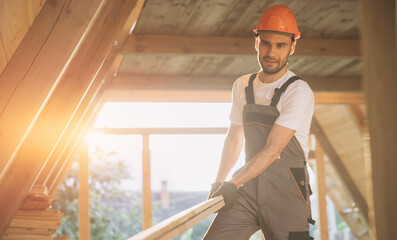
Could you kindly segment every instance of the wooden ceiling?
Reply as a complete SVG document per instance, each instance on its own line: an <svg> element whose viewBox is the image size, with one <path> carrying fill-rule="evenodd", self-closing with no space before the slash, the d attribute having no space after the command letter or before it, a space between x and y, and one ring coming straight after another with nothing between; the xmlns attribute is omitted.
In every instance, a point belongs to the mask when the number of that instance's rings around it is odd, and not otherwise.
<svg viewBox="0 0 397 240"><path fill-rule="evenodd" d="M289 68L302 76L317 77L321 78L328 77L360 77L362 66L360 56L358 22L358 5L356 1L312 1L308 0L298 1L273 1L253 0L249 1L233 0L225 0L207 1L203 0L171 1L146 0L134 32L137 36L130 36L122 50L124 58L120 66L119 72L124 74L147 75L145 74L224 77L233 82L237 76L259 70L254 49L253 29L262 13L269 7L276 4L282 4L290 7L296 16L302 36L297 43L296 53L290 57Z"/></svg>

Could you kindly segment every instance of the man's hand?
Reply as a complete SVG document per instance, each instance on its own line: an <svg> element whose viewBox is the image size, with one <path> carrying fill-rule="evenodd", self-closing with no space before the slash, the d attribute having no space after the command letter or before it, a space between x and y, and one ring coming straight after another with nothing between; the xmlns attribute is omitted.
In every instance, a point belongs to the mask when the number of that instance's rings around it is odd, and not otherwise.
<svg viewBox="0 0 397 240"><path fill-rule="evenodd" d="M208 199L210 199L212 194L217 190L219 189L219 187L223 184L220 182L215 182L211 184L211 189L209 195L208 194Z"/></svg>
<svg viewBox="0 0 397 240"><path fill-rule="evenodd" d="M225 210L230 208L237 202L238 192L237 186L233 183L225 181L224 181L220 187L211 195L210 194L210 198L213 198L221 195L224 197L225 205L221 210Z"/></svg>

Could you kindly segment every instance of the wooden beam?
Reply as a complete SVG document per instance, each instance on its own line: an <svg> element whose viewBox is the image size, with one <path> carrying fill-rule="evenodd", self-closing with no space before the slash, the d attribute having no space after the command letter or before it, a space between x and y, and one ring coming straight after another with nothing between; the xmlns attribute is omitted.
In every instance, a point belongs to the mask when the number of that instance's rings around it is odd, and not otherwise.
<svg viewBox="0 0 397 240"><path fill-rule="evenodd" d="M142 137L142 178L143 176L142 183L142 230L146 230L152 226L152 200L151 179L150 156L150 143L148 134L143 134Z"/></svg>
<svg viewBox="0 0 397 240"><path fill-rule="evenodd" d="M368 208L367 203L365 199L360 192L346 168L339 156L333 147L330 141L323 130L316 117L313 117L311 128L311 132L316 135L316 141L318 141L325 153L327 155L335 169L336 169L342 181L346 186L346 187L352 196L353 199L358 208L360 209L364 216L368 219Z"/></svg>
<svg viewBox="0 0 397 240"><path fill-rule="evenodd" d="M13 93L7 92L7 98L1 100L0 129L1 134L0 141L0 159L7 164L0 169L0 195L9 197L0 199L0 235L4 234L5 230L15 214L38 174L46 158L35 158L40 152L41 145L46 141L46 135L30 140L31 145L24 147L24 154L17 155L18 151L26 141L27 137L38 117L54 91L69 64L76 54L82 41L84 41L92 25L91 19L95 19L96 13L103 6L101 1L78 2L48 1L43 8L31 29L0 78L0 90L4 86ZM45 27L47 31L43 39L31 36L41 32L40 27ZM46 19L47 12L56 12L57 18ZM42 130L48 129L54 122L48 123ZM30 46L36 51L29 51ZM11 89L8 84L12 85Z"/></svg>
<svg viewBox="0 0 397 240"><path fill-rule="evenodd" d="M224 206L223 196L219 196L196 205L177 214L157 224L149 229L138 234L132 237L126 240L165 240L172 239L179 235L212 214L216 212Z"/></svg>
<svg viewBox="0 0 397 240"><path fill-rule="evenodd" d="M23 81L30 68L37 68L41 65L32 65L36 61L42 61L43 65L50 66L54 72L58 71L67 60L65 56L70 55L75 46L78 39L72 38L70 42L66 43L61 41L57 44L57 47L61 46L63 49L63 53L62 57L56 60L46 57L54 63L45 62L46 58L42 58L36 59L42 50L50 51L56 55L61 51L56 49L54 44L54 49L42 49L43 45L47 42L58 19L61 14L65 4L65 0L53 1L53 4L48 3L44 5L42 10L34 23L5 69L0 77L0 121L3 121L1 126L10 126L21 125L18 121L24 121L20 118L27 118L25 114L15 118L13 123L3 123L6 106L14 103L9 99L18 93L16 89ZM7 131L1 130L0 145L2 150L0 154L0 179L8 163L10 163L9 158L14 150L19 140L23 135L29 122L23 124L26 127L18 131L14 128ZM44 92L48 84L43 84L41 90ZM72 21L66 17L64 21ZM26 98L33 96L31 92ZM48 79L48 77L44 77L41 81ZM19 107L14 106L14 111ZM8 108L10 112L13 109ZM77 31L76 36L80 33ZM69 46L70 49L65 49ZM28 109L27 113L31 112ZM14 118L11 117L9 121ZM67 29L63 29L67 32Z"/></svg>
<svg viewBox="0 0 397 240"><path fill-rule="evenodd" d="M117 73L118 74L112 81L108 87L111 91L112 89L137 90L206 90L204 91L218 90L231 91L234 81L240 77L238 76L195 76L173 75L142 75ZM362 92L361 78L357 77L327 77L303 76L302 77L309 85L313 91L332 92Z"/></svg>
<svg viewBox="0 0 397 240"><path fill-rule="evenodd" d="M226 134L228 129L227 127L221 128L222 127L217 128L213 127L215 128L96 128L92 130L97 131L103 134L122 135L145 134L143 135L158 134Z"/></svg>
<svg viewBox="0 0 397 240"><path fill-rule="evenodd" d="M46 164L37 181L37 183L43 183L47 185L50 193L54 195L59 186L65 178L70 167L74 159L74 156L80 145L85 139L86 134L95 121L98 114L103 105L103 103L99 101L101 93L89 93L88 96L93 96L89 103L83 105L88 106L83 110L79 109L82 113L80 118L73 119L66 134L63 137L51 156L51 164ZM100 84L96 92L98 92L102 89Z"/></svg>
<svg viewBox="0 0 397 240"><path fill-rule="evenodd" d="M12 219L13 213L19 206L18 202L26 193L37 177L44 165L48 160L59 142L61 136L66 133L69 125L74 117L79 118L76 113L93 84L93 81L104 64L105 57L109 56L109 52L125 23L136 1L104 1L72 2L65 9L66 17L61 17L62 23L55 26L62 26L65 18L77 15L80 24L82 16L89 18L89 24L84 35L84 41L79 42L80 48L74 52L73 59L69 59L68 68L64 68L57 78L57 86L51 89L51 95L47 97L29 127L27 132L13 155L14 160L10 166L10 170L5 173L4 178L8 181L3 181L0 187L0 194L10 196L0 199L0 235L10 218ZM24 116L21 112L26 111L31 102L20 101L19 104L24 103L23 108L14 108L20 119ZM49 71L51 64L43 64L41 71ZM32 85L30 89L22 89L21 93L25 91L30 92L35 89ZM53 76L48 76L47 81L54 80ZM1 117L12 117L12 114L6 114ZM94 15L90 16L86 11L90 10ZM78 23L64 24L70 27ZM58 33L57 27L52 32ZM57 49L60 45L53 43ZM38 86L43 87L35 79ZM76 33L71 31L70 36ZM60 51L64 54L61 47ZM39 100L34 99L35 103ZM7 107L12 106L8 103ZM28 116L25 121L29 120Z"/></svg>
<svg viewBox="0 0 397 240"><path fill-rule="evenodd" d="M134 12L135 6L131 12L133 1L129 1L128 3L123 2L125 5L118 8L120 11L117 18L111 18L117 21L118 26L113 28L112 30L117 31L121 24L121 29L115 38L112 47L108 53L106 58L101 67L94 77L88 90L85 95L85 96L65 130L63 135L59 138L59 143L54 149L49 157L49 160L40 175L37 181L50 186L51 191L56 191L56 189L64 178L71 161L71 156L68 151L73 152L81 138L86 132L88 128L92 125L93 121L99 110L101 104L99 104L103 91L104 87L107 83L106 79L109 79L116 71L122 59L122 55L118 55L120 49L128 35L132 25L137 21L137 14ZM66 161L67 163L59 162L61 161Z"/></svg>
<svg viewBox="0 0 397 240"><path fill-rule="evenodd" d="M365 115L360 107L361 106L355 105L350 105L349 108L352 115L360 129L364 137L364 132L367 131L367 120Z"/></svg>
<svg viewBox="0 0 397 240"><path fill-rule="evenodd" d="M231 91L163 91L157 90L139 91L123 90L107 90L104 94L104 101L123 102L231 102ZM365 97L363 93L347 92L315 92L314 95L316 104L361 104L365 102Z"/></svg>
<svg viewBox="0 0 397 240"><path fill-rule="evenodd" d="M239 76L220 77L198 76L170 76L148 75L142 75L122 74L116 76L108 86L105 94L107 101L202 101L231 102L231 91L233 83ZM364 103L364 95L361 91L361 82L360 78L321 78L308 76L304 78L314 91L315 99L316 103L327 104L338 104L342 103L351 104L359 104Z"/></svg>
<svg viewBox="0 0 397 240"><path fill-rule="evenodd" d="M90 173L89 169L88 146L86 142L80 145L79 164L79 183L78 202L79 210L78 208L79 216L79 239L83 239L88 240L90 239L90 196L89 177Z"/></svg>
<svg viewBox="0 0 397 240"><path fill-rule="evenodd" d="M365 96L364 93L352 92L314 92L315 103L318 104L363 104L365 100Z"/></svg>
<svg viewBox="0 0 397 240"><path fill-rule="evenodd" d="M320 239L323 240L329 240L328 227L327 204L326 199L327 192L326 188L325 165L325 158L323 150L317 140L316 142L315 156L316 162L317 189L318 197L318 202L320 229Z"/></svg>
<svg viewBox="0 0 397 240"><path fill-rule="evenodd" d="M369 129L371 145L373 193L376 225L376 236L378 240L389 239L395 239L397 235L397 209L396 205L397 199L397 160L396 162L397 152L396 142L397 130L396 122L397 116L397 109L395 105L397 102L397 83L396 79L397 73L397 54L396 50L397 38L396 20L397 14L396 1L388 0L371 1L367 0L363 0L359 2L359 8L362 40L363 58L363 76L367 107L368 111Z"/></svg>
<svg viewBox="0 0 397 240"><path fill-rule="evenodd" d="M220 37L206 37L196 36L192 37L186 36L152 35L131 35L127 40L122 50L124 54L148 53L171 54L179 54L230 55L249 55L256 54L254 46L254 38ZM319 56L360 57L359 40L355 39L303 39L298 40L294 56Z"/></svg>

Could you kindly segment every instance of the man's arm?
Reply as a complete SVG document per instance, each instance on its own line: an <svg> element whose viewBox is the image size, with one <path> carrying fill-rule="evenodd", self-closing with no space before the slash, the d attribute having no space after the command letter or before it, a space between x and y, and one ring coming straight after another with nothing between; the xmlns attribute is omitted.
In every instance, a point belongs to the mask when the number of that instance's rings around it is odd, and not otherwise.
<svg viewBox="0 0 397 240"><path fill-rule="evenodd" d="M243 126L239 125L231 124L228 131L223 148L221 160L216 179L216 182L223 182L226 178L232 168L235 164L240 154L242 148L244 136Z"/></svg>
<svg viewBox="0 0 397 240"><path fill-rule="evenodd" d="M269 134L265 147L260 151L245 165L243 169L230 180L230 182L234 183L238 188L245 183L258 175L262 172L274 162L280 155L283 150L294 135L296 131L292 129L276 124L274 124Z"/></svg>

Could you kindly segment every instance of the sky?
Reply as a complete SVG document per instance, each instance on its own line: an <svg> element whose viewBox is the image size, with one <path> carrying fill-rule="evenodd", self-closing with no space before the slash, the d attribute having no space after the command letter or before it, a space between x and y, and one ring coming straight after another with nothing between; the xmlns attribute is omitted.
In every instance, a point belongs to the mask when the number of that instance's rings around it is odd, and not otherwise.
<svg viewBox="0 0 397 240"><path fill-rule="evenodd" d="M205 134L185 135L180 134L176 135L150 135L151 167L151 183L153 191L159 191L161 187L161 181L167 180L169 191L208 191L211 184L215 179L220 160L225 134ZM108 102L104 106L93 127L122 128L153 128L168 127L173 128L228 127L230 123L228 119L231 103L225 103L126 103ZM132 180L127 183L127 187L140 191L142 183L142 157L141 153L142 149L141 136L136 135L119 136L115 135L104 135L92 131L88 136L88 143L91 149L96 145L101 147L105 151L115 151L130 164ZM242 154L235 170L242 165L244 154Z"/></svg>

